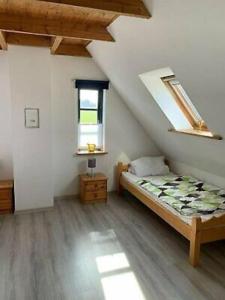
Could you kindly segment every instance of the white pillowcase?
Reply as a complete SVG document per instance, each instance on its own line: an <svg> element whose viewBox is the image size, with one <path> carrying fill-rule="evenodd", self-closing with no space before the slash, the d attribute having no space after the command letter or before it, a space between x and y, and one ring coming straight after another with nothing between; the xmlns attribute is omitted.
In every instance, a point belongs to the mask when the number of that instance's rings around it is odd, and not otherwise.
<svg viewBox="0 0 225 300"><path fill-rule="evenodd" d="M143 157L133 161L130 164L130 172L134 174L139 177L151 176L162 175L167 175L169 172L169 167L165 164L164 160L166 159L162 156L158 157Z"/></svg>

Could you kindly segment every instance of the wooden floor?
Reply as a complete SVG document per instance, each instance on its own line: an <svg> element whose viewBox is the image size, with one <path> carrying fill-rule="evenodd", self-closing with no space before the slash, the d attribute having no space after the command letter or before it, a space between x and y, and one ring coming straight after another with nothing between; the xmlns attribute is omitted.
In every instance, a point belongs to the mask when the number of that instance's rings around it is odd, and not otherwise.
<svg viewBox="0 0 225 300"><path fill-rule="evenodd" d="M0 217L0 300L31 300L35 299L46 300L97 300L104 299L109 300L186 299L190 300L213 299L220 300L225 299L225 242L214 243L203 246L202 253L201 267L194 269L188 263L188 242L139 202L131 197L121 198L115 194L111 194L108 204L102 204L83 206L75 199L65 199L57 200L54 209L50 211L11 216Z"/></svg>

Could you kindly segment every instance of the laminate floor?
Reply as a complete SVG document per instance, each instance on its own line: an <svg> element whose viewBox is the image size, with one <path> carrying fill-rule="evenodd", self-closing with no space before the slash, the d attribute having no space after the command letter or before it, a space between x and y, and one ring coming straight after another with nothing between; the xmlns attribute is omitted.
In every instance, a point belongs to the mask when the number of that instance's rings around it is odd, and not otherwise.
<svg viewBox="0 0 225 300"><path fill-rule="evenodd" d="M114 194L110 194L108 203L84 206L74 199L61 199L56 201L54 209L48 211L12 216L0 216L0 300L7 300L101 300L145 300L190 299L195 300L208 299L225 300L225 241L202 246L201 267L194 269L188 263L188 242L137 200L129 196L121 198Z"/></svg>

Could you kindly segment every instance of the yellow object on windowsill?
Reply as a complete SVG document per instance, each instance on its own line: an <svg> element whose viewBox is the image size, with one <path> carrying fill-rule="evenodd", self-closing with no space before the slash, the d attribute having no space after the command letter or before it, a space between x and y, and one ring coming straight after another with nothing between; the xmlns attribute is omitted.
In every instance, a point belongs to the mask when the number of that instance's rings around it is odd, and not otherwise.
<svg viewBox="0 0 225 300"><path fill-rule="evenodd" d="M87 144L88 148L88 152L92 152L90 153L95 152L96 148L96 145L94 144Z"/></svg>

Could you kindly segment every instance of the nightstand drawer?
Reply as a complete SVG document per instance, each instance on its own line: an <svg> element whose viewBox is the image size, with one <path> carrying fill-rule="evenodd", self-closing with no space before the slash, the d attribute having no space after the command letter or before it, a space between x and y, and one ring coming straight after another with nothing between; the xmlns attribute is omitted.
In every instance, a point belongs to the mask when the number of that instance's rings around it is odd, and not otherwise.
<svg viewBox="0 0 225 300"><path fill-rule="evenodd" d="M80 198L82 203L89 204L98 203L107 201L107 178L104 174L100 173L96 173L94 176L90 176L86 174L80 175Z"/></svg>
<svg viewBox="0 0 225 300"><path fill-rule="evenodd" d="M103 192L85 192L84 199L86 201L91 201L101 199L106 199L107 197L107 192L105 191L101 191Z"/></svg>
<svg viewBox="0 0 225 300"><path fill-rule="evenodd" d="M4 189L0 190L0 203L1 201L1 200L5 200L13 198L12 197L12 191L8 189Z"/></svg>
<svg viewBox="0 0 225 300"><path fill-rule="evenodd" d="M95 181L97 182L93 182L85 184L85 190L88 192L101 191L105 191L107 187L107 185L106 181Z"/></svg>
<svg viewBox="0 0 225 300"><path fill-rule="evenodd" d="M11 210L12 208L12 201L10 200L11 201L7 200L1 200L0 203L0 210Z"/></svg>

